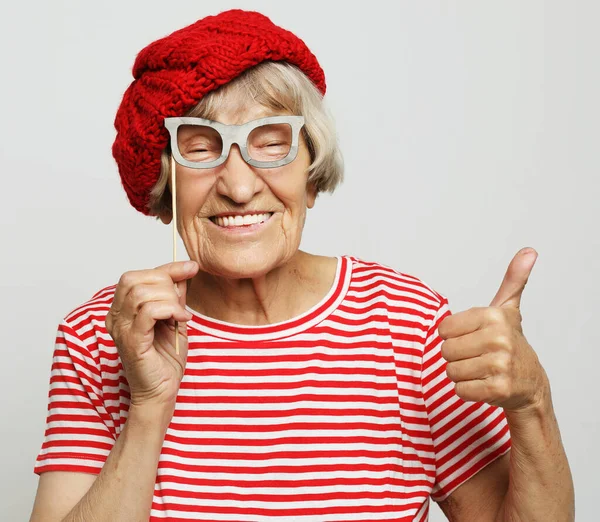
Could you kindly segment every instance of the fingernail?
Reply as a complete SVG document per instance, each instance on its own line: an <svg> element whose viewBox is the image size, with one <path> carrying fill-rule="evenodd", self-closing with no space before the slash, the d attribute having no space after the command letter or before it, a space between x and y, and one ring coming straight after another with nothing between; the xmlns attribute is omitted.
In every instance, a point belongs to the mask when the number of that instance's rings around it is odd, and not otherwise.
<svg viewBox="0 0 600 522"><path fill-rule="evenodd" d="M193 261L189 261L184 264L184 270L189 271L193 270L195 267L195 262Z"/></svg>

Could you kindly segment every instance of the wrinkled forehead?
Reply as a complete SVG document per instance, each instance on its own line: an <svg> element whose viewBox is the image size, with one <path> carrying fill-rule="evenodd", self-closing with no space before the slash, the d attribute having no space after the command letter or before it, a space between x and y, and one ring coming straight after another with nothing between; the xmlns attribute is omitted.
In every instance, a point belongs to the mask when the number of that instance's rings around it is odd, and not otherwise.
<svg viewBox="0 0 600 522"><path fill-rule="evenodd" d="M289 111L275 109L256 104L257 105L236 108L226 107L214 113L210 119L217 122L229 125L240 125L252 121L272 116L277 116L292 115Z"/></svg>

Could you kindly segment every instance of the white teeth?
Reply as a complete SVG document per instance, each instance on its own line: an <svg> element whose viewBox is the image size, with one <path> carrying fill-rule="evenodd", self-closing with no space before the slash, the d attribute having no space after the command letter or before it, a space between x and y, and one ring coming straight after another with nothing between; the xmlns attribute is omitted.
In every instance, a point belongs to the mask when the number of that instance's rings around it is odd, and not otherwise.
<svg viewBox="0 0 600 522"><path fill-rule="evenodd" d="M262 214L257 214L241 216L240 215L234 216L215 217L213 220L218 225L224 227L241 226L246 225L250 225L263 222L269 219L272 213L264 213Z"/></svg>

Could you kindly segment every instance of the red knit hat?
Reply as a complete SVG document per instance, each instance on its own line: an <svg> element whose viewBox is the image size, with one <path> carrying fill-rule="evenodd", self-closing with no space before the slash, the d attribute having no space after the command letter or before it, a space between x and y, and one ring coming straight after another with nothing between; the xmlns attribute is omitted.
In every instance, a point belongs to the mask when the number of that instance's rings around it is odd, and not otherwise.
<svg viewBox="0 0 600 522"><path fill-rule="evenodd" d="M290 32L273 24L270 19L258 12L233 9L200 20L148 45L138 54L133 69L134 80L125 92L115 120L117 134L112 149L125 190L132 205L145 215L151 215L148 208L149 194L160 175L161 153L168 143L169 135L164 125L164 117L181 116L197 104L205 94L232 80L245 70L265 60L286 61L299 67L324 95L326 90L324 74L316 58L301 39Z"/></svg>

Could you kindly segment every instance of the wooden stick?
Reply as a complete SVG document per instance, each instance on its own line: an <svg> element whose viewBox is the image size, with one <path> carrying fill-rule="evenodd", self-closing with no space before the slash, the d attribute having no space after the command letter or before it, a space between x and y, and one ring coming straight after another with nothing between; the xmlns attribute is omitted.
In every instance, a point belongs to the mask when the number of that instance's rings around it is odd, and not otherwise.
<svg viewBox="0 0 600 522"><path fill-rule="evenodd" d="M176 262L176 254L177 232L177 223L176 190L176 177L175 173L176 169L176 166L173 154L171 154L171 165L172 205L173 227L173 262ZM176 354L179 355L179 326L178 321L175 321L175 342Z"/></svg>

